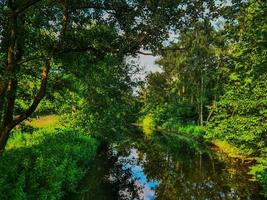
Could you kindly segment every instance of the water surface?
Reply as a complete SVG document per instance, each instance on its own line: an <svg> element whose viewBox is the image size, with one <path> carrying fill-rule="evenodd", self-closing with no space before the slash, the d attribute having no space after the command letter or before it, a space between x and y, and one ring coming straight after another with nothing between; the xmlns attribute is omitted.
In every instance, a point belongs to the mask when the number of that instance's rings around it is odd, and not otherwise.
<svg viewBox="0 0 267 200"><path fill-rule="evenodd" d="M259 193L259 189L257 184L249 180L251 177L247 174L248 166L240 161L227 158L226 156L210 150L205 144L198 143L192 139L177 134L156 132L148 136L136 131L131 134L123 140L107 149L101 151L97 156L96 161L93 166L89 169L88 174L82 182L78 193L69 196L70 199L97 200L130 199L159 200L254 200L265 199Z"/></svg>

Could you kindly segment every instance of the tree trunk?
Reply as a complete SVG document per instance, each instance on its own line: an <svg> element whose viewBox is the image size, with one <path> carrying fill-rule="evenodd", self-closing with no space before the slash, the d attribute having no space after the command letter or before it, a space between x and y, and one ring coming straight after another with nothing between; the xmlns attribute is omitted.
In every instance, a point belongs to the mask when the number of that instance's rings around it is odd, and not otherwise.
<svg viewBox="0 0 267 200"><path fill-rule="evenodd" d="M9 17L9 41L8 52L7 65L5 69L5 79L2 84L4 85L5 93L5 99L3 107L3 115L1 116L0 137L0 152L2 152L3 151L7 141L10 130L10 125L13 119L13 115L15 99L16 94L17 80L16 74L17 66L16 62L17 46L17 15L16 13L13 9Z"/></svg>
<svg viewBox="0 0 267 200"><path fill-rule="evenodd" d="M50 64L47 58L41 76L41 85L38 93L29 108L25 110L22 114L18 116L14 119L14 108L16 96L17 88L17 74L19 70L19 66L18 62L22 56L24 46L23 36L24 20L24 16L23 12L27 9L40 1L41 0L33 0L25 3L18 7L14 5L14 1L8 1L8 6L10 10L8 17L8 40L9 42L7 52L7 64L5 68L3 81L1 80L0 94L0 98L2 101L0 113L0 152L1 154L4 150L11 131L15 126L23 121L29 117L35 110L45 95L46 91L48 76ZM22 22L20 27L18 24L18 19ZM18 17L19 13L21 15Z"/></svg>
<svg viewBox="0 0 267 200"><path fill-rule="evenodd" d="M204 83L203 76L201 73L201 83L200 98L200 126L203 126L203 87Z"/></svg>
<svg viewBox="0 0 267 200"><path fill-rule="evenodd" d="M41 85L39 91L30 107L22 114L13 119L13 109L12 112L11 119L9 113L4 114L5 119L2 124L0 131L0 153L3 152L11 130L17 125L26 119L31 116L31 115L36 109L39 104L45 95L47 86L49 70L50 68L50 62L49 64L48 60L44 66L41 77ZM16 92L16 88L15 87L13 91L14 93ZM11 109L7 107L7 111ZM13 105L14 107L14 103L13 101Z"/></svg>
<svg viewBox="0 0 267 200"><path fill-rule="evenodd" d="M11 125L10 127L11 124L7 126L0 131L0 156L4 150L7 143L7 141L9 137L10 134L9 134L12 129Z"/></svg>

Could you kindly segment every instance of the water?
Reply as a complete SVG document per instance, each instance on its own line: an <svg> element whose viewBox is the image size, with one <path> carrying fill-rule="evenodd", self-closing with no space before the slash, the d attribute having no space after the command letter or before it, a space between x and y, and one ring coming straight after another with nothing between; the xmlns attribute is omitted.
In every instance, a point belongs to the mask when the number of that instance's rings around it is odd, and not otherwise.
<svg viewBox="0 0 267 200"><path fill-rule="evenodd" d="M249 180L251 177L247 174L248 166L240 161L227 158L226 156L210 150L206 145L198 143L191 139L176 134L155 132L148 137L135 131L131 135L108 149L104 149L99 153L93 166L88 170L88 174L82 182L78 193L70 195L67 199L91 200L135 199L154 200L237 200L256 200L265 199L259 193L259 189L257 184Z"/></svg>

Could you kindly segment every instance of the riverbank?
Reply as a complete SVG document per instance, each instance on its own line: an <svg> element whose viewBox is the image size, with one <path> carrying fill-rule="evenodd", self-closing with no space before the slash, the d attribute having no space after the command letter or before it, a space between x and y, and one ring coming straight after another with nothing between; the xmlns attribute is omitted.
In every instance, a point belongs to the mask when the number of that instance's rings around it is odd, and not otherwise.
<svg viewBox="0 0 267 200"><path fill-rule="evenodd" d="M25 127L21 126L14 131L9 140L5 151L1 157L0 168L0 199L5 200L14 199L18 200L29 199L33 200L37 198L42 200L53 199L61 199L66 192L75 191L79 183L94 160L98 144L96 140L81 131L76 129L64 128L58 124L59 120L59 116L49 116L43 118L35 119L30 122L27 122Z"/></svg>
<svg viewBox="0 0 267 200"><path fill-rule="evenodd" d="M179 125L175 125L174 128L168 127L169 128L158 126L156 126L156 127L152 125L146 121L146 123L140 123L132 124L139 127L142 127L144 132L151 132L157 130L161 131L162 132L168 132L178 133L187 136L196 140L200 142L205 142L212 148L216 151L219 151L227 155L227 156L232 158L242 160L240 161L256 162L257 158L258 157L253 157L244 153L243 151L233 145L232 145L226 141L218 139L207 138L206 135L205 127L201 127L196 125L187 125L183 126Z"/></svg>
<svg viewBox="0 0 267 200"><path fill-rule="evenodd" d="M127 182L134 176L140 177L135 169L141 170L144 175L147 173L151 176L155 178L157 185L161 183L165 184L165 176L158 177L158 172L164 168L167 170L159 172L163 174L177 174L177 177L167 186L174 186L179 179L185 179L180 184L178 188L184 188L182 183L187 181L195 183L195 177L201 185L210 180L209 172L213 171L212 181L220 186L212 187L212 195L216 195L223 184L227 187L234 185L238 196L246 195L250 196L254 190L258 193L256 184L250 183L246 165L242 162L235 162L231 163L228 159L218 159L211 154L208 149L216 147L216 151L221 151L225 154L238 158L239 152L230 145L214 139L213 143L206 139L203 130L199 127L190 126L186 127L182 127L178 131L167 131L167 129L163 129L159 132L151 130L150 134L131 131L130 135L119 141L113 149L97 152L99 149L99 142L79 130L64 128L60 123L61 119L57 116L50 116L32 120L24 127L19 127L10 139L0 164L0 173L6 175L0 177L0 184L5 186L0 188L0 199L34 199L38 196L39 199L63 199L64 195L72 193L75 199L81 199L79 195L74 195L84 190L90 190L82 198L86 200L88 196L97 199L105 198L110 199L110 194L107 194L107 188L117 186L125 188L126 186L134 190L135 185L135 181ZM117 182L113 182L106 179L109 175L110 170L115 170L113 175L116 177ZM137 163L142 162L146 168L143 169L143 165L133 165L129 171L129 165L133 160L129 158L134 158ZM112 190L110 190L115 200L117 198L121 188L116 188L116 193ZM186 177L180 177L181 170L186 173ZM151 187L148 191L153 192L155 188ZM183 195L193 194L193 190ZM126 160L125 164L119 162L122 160ZM228 189L222 193L228 194ZM147 180L144 184L151 183ZM249 189L252 184L254 189ZM243 189L247 192L242 194ZM225 182L225 177L229 178ZM85 188L80 188L83 184ZM124 176L128 177L127 181ZM48 122L50 118L51 123ZM128 156L130 148L130 155Z"/></svg>
<svg viewBox="0 0 267 200"><path fill-rule="evenodd" d="M160 122L163 124L157 124L155 118L154 120L153 115L148 115L143 118L139 120L139 125L142 123L145 132L149 133L148 129L156 129L168 131L176 132L180 134L186 135L198 141L208 143L210 147L217 151L234 160L238 160L245 165L249 164L250 168L248 173L253 176L252 179L260 183L262 187L262 192L267 198L267 165L266 150L264 150L264 147L261 147L260 152L255 147L247 146L246 147L247 143L241 144L235 144L232 140L232 143L222 138L217 138L213 136L217 134L210 133L211 130L204 126L202 127L195 125L188 124L184 125L178 124L172 121Z"/></svg>
<svg viewBox="0 0 267 200"><path fill-rule="evenodd" d="M94 199L98 200L137 199L151 200L156 199L168 199L172 200L181 199L185 200L190 199L245 199L262 200L259 190L258 184L249 180L251 176L247 174L247 167L238 162L231 162L231 159L222 159L206 145L206 143L199 142L192 138L172 132L154 131L148 136L137 128L131 131L128 136L115 143L108 148L103 150L97 155L96 160L79 186L80 192L71 195L71 200L78 200L82 199L87 200Z"/></svg>
<svg viewBox="0 0 267 200"><path fill-rule="evenodd" d="M243 153L241 150L230 144L228 142L216 139L212 140L211 139L210 144L211 144L213 149L217 151L219 151L234 159L238 159L242 161L242 163L246 162L247 163L256 163L257 157L252 157Z"/></svg>

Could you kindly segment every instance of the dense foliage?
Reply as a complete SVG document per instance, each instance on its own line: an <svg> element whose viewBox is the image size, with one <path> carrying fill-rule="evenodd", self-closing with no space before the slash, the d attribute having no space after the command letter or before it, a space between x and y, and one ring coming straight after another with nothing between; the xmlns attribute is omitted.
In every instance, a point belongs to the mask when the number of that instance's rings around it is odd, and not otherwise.
<svg viewBox="0 0 267 200"><path fill-rule="evenodd" d="M207 107L217 99L221 89L219 83L223 79L221 65L221 52L223 48L223 37L220 32L214 31L209 21L205 21L203 22L197 22L193 28L180 35L179 40L177 44L173 44L165 50L161 58L158 62L162 67L163 72L161 73L150 74L147 78L147 86L145 86L145 91L142 91L141 96L145 105L144 112L148 110L152 111L155 116L156 123L161 126L169 120L169 124L173 122L180 123L196 122L200 125L203 125L205 120L209 115Z"/></svg>
<svg viewBox="0 0 267 200"><path fill-rule="evenodd" d="M59 109L57 105L50 105L57 98L61 99L72 97L72 94L64 93L66 86L74 80L79 81L81 76L88 73L92 68L97 68L98 62L108 62L106 57L113 57L110 61L123 58L129 55L135 55L142 49L149 49L156 53L163 45L163 41L167 39L171 28L182 29L186 26L202 16L208 9L211 17L218 16L218 11L214 1L208 3L198 0L193 2L181 1L104 1L77 0L73 1L65 0L52 1L48 0L5 0L0 2L0 65L0 102L0 151L4 150L11 131L16 126L31 116L50 89L50 101L47 100L41 111L47 110L46 112ZM74 72L74 77L66 78Z"/></svg>
<svg viewBox="0 0 267 200"><path fill-rule="evenodd" d="M267 76L267 72L266 68L267 62L266 54L267 54L266 46L267 36L266 21L264 18L264 13L266 13L266 3L250 3L249 7L244 10L242 15L239 20L241 24L231 29L237 29L240 31L234 33L235 41L229 44L229 55L231 58L229 61L227 82L224 86L224 93L212 110L214 113L210 122L210 127L214 130L210 133L215 135L216 137L223 138L249 151L250 150L255 151L249 153L258 153L260 148L266 147L266 141L264 140L264 136L267 130L266 121L267 95L267 84L266 80Z"/></svg>
<svg viewBox="0 0 267 200"><path fill-rule="evenodd" d="M239 18L239 25L233 27L235 42L229 45L229 52L231 59L228 67L229 71L228 81L225 86L224 94L220 98L216 106L211 109L214 113L209 124L209 136L219 138L225 140L241 149L245 154L259 157L257 166L253 167L252 172L257 176L264 186L266 196L267 194L266 186L267 182L266 178L267 170L267 141L266 137L267 129L267 70L267 29L265 17L267 10L265 2L249 2L247 8L242 10L242 14Z"/></svg>
<svg viewBox="0 0 267 200"><path fill-rule="evenodd" d="M58 129L44 129L30 133L14 132L7 145L7 149L0 159L0 175L0 199L10 199L14 200L31 199L61 199L66 192L75 191L79 180L82 178L87 168L93 160L96 153L97 141L78 130L70 129L66 129L62 130Z"/></svg>
<svg viewBox="0 0 267 200"><path fill-rule="evenodd" d="M267 5L264 1L248 1L242 5L234 21L224 22L223 28L214 27L210 21L203 21L195 23L193 27L179 36L177 42L166 49L158 62L162 67L162 72L153 73L148 76L146 84L141 90L140 97L144 105L143 113L152 125L168 129L180 130L190 130L190 127L179 128L186 123L202 125L206 130L205 137L212 140L217 139L224 141L238 149L241 154L252 157L257 160L257 165L253 166L251 171L266 188L267 158L266 150L267 146L266 134L267 130L266 110L267 106L267 49L266 9ZM195 132L192 130L187 133Z"/></svg>
<svg viewBox="0 0 267 200"><path fill-rule="evenodd" d="M78 101L72 103L72 106L75 106L75 112L68 116L72 126L77 127L101 139L109 139L116 137L123 127L127 126L135 121L134 115L135 111L135 100L132 94L132 89L136 83L132 81L129 74L131 70L130 66L123 63L123 59L110 55L106 55L104 58L96 63L94 68L84 71L82 76L80 76Z"/></svg>
<svg viewBox="0 0 267 200"><path fill-rule="evenodd" d="M202 141L206 139L213 141L217 140L235 148L243 155L256 160L257 164L252 167L251 172L267 192L267 67L267 30L266 19L267 5L266 1L218 0L205 1L201 0L190 1L186 0L175 1L111 0L1 0L0 6L0 199L61 199L67 191L74 191L85 170L93 159L99 142L106 144L113 141L120 141L129 125L139 120L143 124L147 138L151 138L152 130L159 128L181 132L181 143L177 142L180 136L174 134L168 143L173 151L180 150L195 140ZM157 63L161 68L161 72L150 73L143 82L135 79L140 68L129 61L129 57L135 58L140 54L161 55ZM38 117L43 115L49 120L60 117L63 123L58 129L45 129L35 130L27 120L26 126L18 127L31 116ZM173 42L168 42L172 33L176 36ZM46 122L42 123L38 128L46 128ZM190 135L191 140L183 136Z"/></svg>

